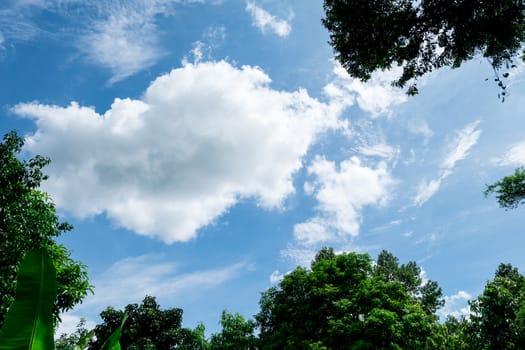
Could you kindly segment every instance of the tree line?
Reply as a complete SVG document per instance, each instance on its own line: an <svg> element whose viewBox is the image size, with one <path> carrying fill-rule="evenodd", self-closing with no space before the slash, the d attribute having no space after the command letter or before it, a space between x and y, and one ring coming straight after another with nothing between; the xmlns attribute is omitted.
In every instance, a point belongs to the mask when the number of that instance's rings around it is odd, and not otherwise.
<svg viewBox="0 0 525 350"><path fill-rule="evenodd" d="M421 277L421 270L413 261L402 265L390 252L382 251L375 261L368 254L350 253L335 254L332 248L324 248L318 252L309 269L300 267L285 275L279 284L262 293L259 313L252 319L246 319L240 314L223 311L220 323L221 330L207 338L202 324L193 329L181 327L183 310L179 308L161 309L154 296L146 296L141 304L129 304L122 311L109 307L100 314L102 322L93 329L96 339L89 344L88 349L98 350L126 315L128 320L123 328L120 343L123 349L252 350L312 350L375 349L482 350L525 349L525 277L509 264L501 264L497 269L493 279L487 282L482 294L470 302L471 316L457 318L450 316L441 322L436 312L444 303L441 289L435 281L424 281ZM88 331L82 322L73 334L63 334L56 342L56 350L70 350Z"/></svg>

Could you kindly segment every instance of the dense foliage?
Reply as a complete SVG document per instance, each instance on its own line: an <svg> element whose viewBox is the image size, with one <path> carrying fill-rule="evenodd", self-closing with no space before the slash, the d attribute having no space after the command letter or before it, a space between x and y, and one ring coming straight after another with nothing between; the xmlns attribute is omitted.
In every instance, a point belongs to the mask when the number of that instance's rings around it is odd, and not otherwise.
<svg viewBox="0 0 525 350"><path fill-rule="evenodd" d="M470 318L471 324L471 329L475 335L472 348L483 349L525 349L525 277L509 264L500 264L496 271L494 279L486 284L483 294L475 300L471 302L472 314Z"/></svg>
<svg viewBox="0 0 525 350"><path fill-rule="evenodd" d="M23 161L17 158L21 151L24 140L13 131L4 136L3 140L0 144L0 327L8 310L13 301L15 293L17 270L26 252L34 248L45 247L51 256L52 260L57 272L58 294L54 306L54 315L55 321L59 319L59 314L70 309L84 298L91 289L88 279L86 266L70 258L70 252L63 246L56 243L54 239L63 233L72 229L70 224L59 221L55 211L55 206L47 194L39 190L39 186L46 177L42 171L43 167L49 163L49 159L38 155L31 159Z"/></svg>
<svg viewBox="0 0 525 350"><path fill-rule="evenodd" d="M254 350L258 349L258 339L255 333L256 323L252 320L245 320L243 316L237 313L233 314L223 310L220 323L222 327L221 332L211 335L209 350L235 350L239 349L248 350Z"/></svg>
<svg viewBox="0 0 525 350"><path fill-rule="evenodd" d="M346 253L335 255L331 249L323 249L317 256L310 269L298 268L286 276L279 285L263 293L260 312L256 317L260 329L261 349L418 349L433 348L433 332L437 325L436 309L442 304L441 291L436 283L429 281L423 284L420 274L420 269L413 262L399 266L397 258L385 251L381 252L375 266L368 254Z"/></svg>
<svg viewBox="0 0 525 350"><path fill-rule="evenodd" d="M199 327L195 330L181 328L182 320L183 310L179 308L174 308L162 310L154 297L146 296L141 304L130 304L126 306L124 310L119 310L109 307L100 313L103 323L96 326L95 331L95 335L97 339L90 344L89 349L98 350L101 346L104 339L108 338L112 331L117 328L126 313L128 317L120 339L122 347L129 350L150 349L199 349L199 343L205 343L204 332L203 327Z"/></svg>
<svg viewBox="0 0 525 350"><path fill-rule="evenodd" d="M503 99L505 94L505 88L498 74L498 69L513 67L513 60L520 52L525 39L525 2L521 0L491 0L487 1L455 0L324 0L325 17L323 23L330 33L330 43L335 51L337 59L351 76L365 81L369 79L373 71L388 69L396 65L403 67L402 75L393 83L401 88L411 80L419 78L432 70L446 66L455 68L479 54L487 58L496 72L496 79L502 88ZM408 93L413 94L418 93L415 84L411 84L408 89Z"/></svg>

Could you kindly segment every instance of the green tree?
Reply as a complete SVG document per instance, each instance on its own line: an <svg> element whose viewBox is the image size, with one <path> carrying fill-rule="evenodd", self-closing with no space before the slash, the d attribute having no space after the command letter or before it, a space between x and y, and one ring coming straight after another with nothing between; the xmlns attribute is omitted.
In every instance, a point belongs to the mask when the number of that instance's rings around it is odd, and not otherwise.
<svg viewBox="0 0 525 350"><path fill-rule="evenodd" d="M501 68L514 68L514 57L519 54L525 39L525 22L524 18L525 2L521 0L495 0L483 1L461 0L324 0L325 17L323 23L330 33L330 43L336 53L336 58L351 76L366 82L374 71L388 69L395 65L402 67L402 75L392 83L402 88L412 79L416 79L435 69L447 66L455 68L479 54L488 59L496 74L496 80L502 89L501 98L505 98L505 87L498 73ZM415 83L408 87L408 94L418 93Z"/></svg>
<svg viewBox="0 0 525 350"><path fill-rule="evenodd" d="M449 315L444 323L440 325L437 331L441 346L440 349L453 350L478 350L482 348L476 345L478 345L477 341L475 340L474 333L471 322L467 318L463 317L459 319Z"/></svg>
<svg viewBox="0 0 525 350"><path fill-rule="evenodd" d="M513 175L506 176L501 180L491 185L487 185L484 193L486 197L491 194L495 194L500 207L508 209L512 209L516 208L525 201L525 168L518 168Z"/></svg>
<svg viewBox="0 0 525 350"><path fill-rule="evenodd" d="M140 350L189 349L207 349L207 344L204 334L204 326L199 326L194 330L181 327L182 321L183 310L179 308L173 308L162 310L154 297L150 296L146 296L140 305L136 304L129 304L122 310L117 310L111 307L106 308L100 315L104 323L95 326L96 340L90 343L89 349L99 350L104 340L108 338L112 331L117 328L126 313L128 318L122 332L120 343L122 348L130 350Z"/></svg>
<svg viewBox="0 0 525 350"><path fill-rule="evenodd" d="M221 333L214 334L211 336L210 343L210 350L256 350L258 340L254 333L257 324L251 320L245 320L243 316L237 313L233 314L223 310L220 323L222 327Z"/></svg>
<svg viewBox="0 0 525 350"><path fill-rule="evenodd" d="M435 348L434 330L437 326L437 317L433 312L442 304L440 288L433 284L422 284L419 268L413 263L399 266L396 258L387 252L382 252L375 266L368 254L346 253L337 255L329 248L325 248L318 253L309 270L300 267L285 276L278 286L274 287L263 293L260 303L261 309L256 318L260 331L260 349L426 349ZM425 293L435 296L425 299ZM431 293L424 289L426 285Z"/></svg>
<svg viewBox="0 0 525 350"><path fill-rule="evenodd" d="M82 338L89 337L90 331L86 327L86 320L82 317L77 325L76 330L70 334L62 333L59 338L55 340L55 350L73 350L75 346Z"/></svg>
<svg viewBox="0 0 525 350"><path fill-rule="evenodd" d="M48 177L41 170L49 163L49 159L38 155L28 160L21 160L17 158L25 141L13 131L5 135L0 145L0 327L3 322L8 309L14 299L16 284L17 271L25 252L38 247L45 247L50 255L57 272L58 293L53 310L55 322L59 320L60 313L68 310L81 301L93 289L89 284L86 266L81 263L70 258L70 252L62 245L57 244L53 239L63 233L72 229L70 224L59 221L54 204L47 194L39 190L40 183Z"/></svg>
<svg viewBox="0 0 525 350"><path fill-rule="evenodd" d="M525 349L525 277L515 268L508 264L500 264L496 271L494 279L486 284L482 295L470 303L472 313L470 317L472 325L471 330L475 337L472 344L478 349L488 350Z"/></svg>

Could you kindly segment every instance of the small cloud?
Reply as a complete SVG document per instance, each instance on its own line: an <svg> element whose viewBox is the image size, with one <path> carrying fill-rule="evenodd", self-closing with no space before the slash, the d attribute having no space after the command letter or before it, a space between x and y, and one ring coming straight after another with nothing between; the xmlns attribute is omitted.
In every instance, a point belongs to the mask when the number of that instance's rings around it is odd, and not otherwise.
<svg viewBox="0 0 525 350"><path fill-rule="evenodd" d="M525 140L518 142L513 144L509 146L503 155L499 158L494 159L494 163L501 166L521 166L525 165Z"/></svg>
<svg viewBox="0 0 525 350"><path fill-rule="evenodd" d="M477 142L481 134L481 130L477 128L480 122L479 120L469 124L462 129L456 132L456 137L450 145L449 151L442 163L440 176L436 179L430 181L424 180L419 183L416 195L414 196L413 203L419 206L423 204L436 194L444 180L452 174L457 162L464 159L468 156L470 150Z"/></svg>
<svg viewBox="0 0 525 350"><path fill-rule="evenodd" d="M433 233L425 235L414 242L418 245L427 242L435 242L439 240L440 236L440 235L434 232Z"/></svg>
<svg viewBox="0 0 525 350"><path fill-rule="evenodd" d="M314 247L310 247L298 246L293 244L289 244L285 249L281 251L281 256L292 261L298 265L306 268L310 267L311 263L314 259L316 255L318 250Z"/></svg>
<svg viewBox="0 0 525 350"><path fill-rule="evenodd" d="M206 61L212 61L212 54L213 50L221 45L224 40L226 36L226 31L224 27L220 26L221 27L209 27L205 32L202 39L197 41L192 44L192 48L190 52L191 56L193 56L193 60L187 59L189 58L185 56L182 61L183 66L189 63L193 63L195 64Z"/></svg>
<svg viewBox="0 0 525 350"><path fill-rule="evenodd" d="M285 274L281 274L278 270L274 270L270 276L270 283L273 284L279 283L284 277Z"/></svg>
<svg viewBox="0 0 525 350"><path fill-rule="evenodd" d="M452 143L450 149L449 154L446 156L442 166L446 170L452 171L458 161L462 160L468 156L470 150L477 142L481 134L481 130L477 128L480 122L479 120L469 124L464 128L458 131L455 139Z"/></svg>
<svg viewBox="0 0 525 350"><path fill-rule="evenodd" d="M308 173L315 177L315 181L309 185L309 192L318 200L317 210L318 214L304 222L294 225L294 236L297 241L306 246L310 246L323 242L328 242L336 240L345 240L346 236L358 236L362 218L360 214L365 206L383 206L389 201L389 191L395 183L388 170L385 162L380 162L375 169L362 165L358 157L352 157L340 163L337 169L335 163L324 158L317 156L308 168Z"/></svg>
<svg viewBox="0 0 525 350"><path fill-rule="evenodd" d="M372 157L376 157L383 158L389 161L393 161L399 156L400 152L399 147L395 147L382 143L368 146L362 146L358 147L357 152L365 156Z"/></svg>
<svg viewBox="0 0 525 350"><path fill-rule="evenodd" d="M401 235L406 238L409 238L413 236L413 231L405 231L407 232L403 232Z"/></svg>
<svg viewBox="0 0 525 350"><path fill-rule="evenodd" d="M248 0L246 4L246 9L250 14L252 18L253 24L255 26L264 33L270 31L279 36L284 37L288 36L292 29L292 28L289 22L285 20L279 19L272 15L268 12L260 7L256 6L254 2Z"/></svg>
<svg viewBox="0 0 525 350"><path fill-rule="evenodd" d="M392 86L391 82L399 75L400 71L397 67L389 71L376 72L372 74L372 78L367 82L363 82L358 79L352 78L342 66L338 62L334 62L334 68L333 72L335 77L333 81L325 87L324 91L326 95L334 101L337 101L345 106L353 105L355 100L361 110L370 113L371 117L388 116L392 115L392 107L401 104L407 100L407 95L403 90Z"/></svg>
<svg viewBox="0 0 525 350"><path fill-rule="evenodd" d="M412 133L417 135L421 135L425 138L425 143L433 136L433 132L426 121L421 119L411 120L408 126L408 130Z"/></svg>
<svg viewBox="0 0 525 350"><path fill-rule="evenodd" d="M431 197L435 195L440 188L442 179L441 178L428 181L423 180L419 183L417 192L414 198L414 204L419 206L428 201Z"/></svg>
<svg viewBox="0 0 525 350"><path fill-rule="evenodd" d="M294 225L294 236L295 240L299 241L305 245L313 245L321 242L325 242L330 240L333 238L333 234L330 230L330 224L323 219L318 217L314 217L305 222Z"/></svg>
<svg viewBox="0 0 525 350"><path fill-rule="evenodd" d="M456 318L467 317L470 315L471 311L468 302L472 297L470 294L464 291L460 291L453 295L444 297L445 303L444 307L437 311L437 313L443 321L448 315L452 316Z"/></svg>

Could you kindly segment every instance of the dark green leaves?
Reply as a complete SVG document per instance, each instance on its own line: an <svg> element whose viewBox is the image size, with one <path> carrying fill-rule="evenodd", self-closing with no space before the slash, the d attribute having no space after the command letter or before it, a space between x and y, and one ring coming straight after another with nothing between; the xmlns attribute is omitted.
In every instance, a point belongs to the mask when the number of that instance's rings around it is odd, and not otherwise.
<svg viewBox="0 0 525 350"><path fill-rule="evenodd" d="M121 336L122 332L122 328L127 319L127 314L125 314L122 320L120 325L110 336L103 344L101 348L101 350L121 350L121 348L119 340Z"/></svg>
<svg viewBox="0 0 525 350"><path fill-rule="evenodd" d="M517 168L514 174L505 177L501 180L493 184L486 186L485 196L494 193L499 204L502 208L511 209L517 208L522 203L525 201L525 168Z"/></svg>
<svg viewBox="0 0 525 350"><path fill-rule="evenodd" d="M419 267L414 263L399 265L397 258L385 251L381 253L375 266L367 254L345 253L337 255L331 249L325 248L317 254L310 271L300 267L286 275L279 285L263 293L260 303L261 311L256 317L260 332L261 349L425 349L432 338L433 329L437 326L437 318L433 312L441 305L441 291L435 282L431 284L422 284Z"/></svg>
<svg viewBox="0 0 525 350"><path fill-rule="evenodd" d="M0 253L0 310L0 327L10 305L14 299L16 280L16 272L25 253L33 248L45 248L49 253L57 272L57 280L58 296L55 301L54 309L54 317L55 323L59 318L59 314L70 309L84 298L91 289L88 279L86 266L71 259L69 250L55 243L54 238L73 228L67 223L60 222L55 209L55 205L47 194L39 190L40 183L47 178L41 169L49 163L49 159L38 155L28 160L17 159L25 141L14 132L5 135L0 145Z"/></svg>
<svg viewBox="0 0 525 350"><path fill-rule="evenodd" d="M15 350L26 349L31 350L54 349L52 309L57 291L55 270L48 254L44 249L36 249L27 252L18 272L18 279L16 291L16 299L9 309L0 334L0 350Z"/></svg>
<svg viewBox="0 0 525 350"><path fill-rule="evenodd" d="M397 65L403 68L401 76L392 83L400 88L409 84L407 94L416 95L418 91L413 81L433 70L446 66L455 68L479 54L487 58L496 72L501 68L514 68L513 60L518 54L525 40L525 2L521 0L464 1L436 0L416 1L408 0L324 0L325 17L323 23L330 33L330 42L336 54L336 58L352 77L367 81L375 71L388 69ZM504 99L505 93L503 82L500 98ZM504 73L503 78L507 77L509 73Z"/></svg>

